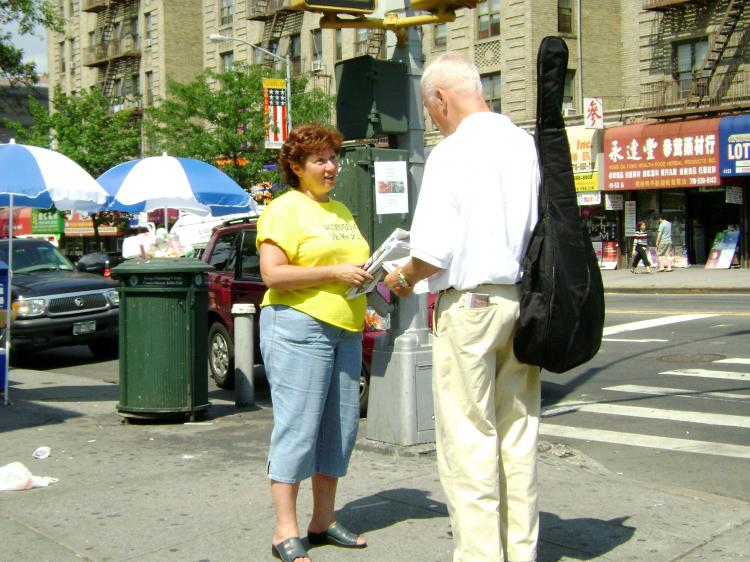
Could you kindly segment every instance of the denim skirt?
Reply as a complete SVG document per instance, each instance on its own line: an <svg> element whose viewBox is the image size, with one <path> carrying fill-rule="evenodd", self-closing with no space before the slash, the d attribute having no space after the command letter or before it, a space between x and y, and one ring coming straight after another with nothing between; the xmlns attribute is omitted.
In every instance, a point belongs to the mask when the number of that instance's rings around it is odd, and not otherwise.
<svg viewBox="0 0 750 562"><path fill-rule="evenodd" d="M345 475L356 438L359 421L359 382L362 352L362 334L338 328L287 306L271 305L262 308L260 315L260 343L272 400L274 423L270 446L267 473L269 479L286 483L299 482L317 473L338 477Z"/></svg>

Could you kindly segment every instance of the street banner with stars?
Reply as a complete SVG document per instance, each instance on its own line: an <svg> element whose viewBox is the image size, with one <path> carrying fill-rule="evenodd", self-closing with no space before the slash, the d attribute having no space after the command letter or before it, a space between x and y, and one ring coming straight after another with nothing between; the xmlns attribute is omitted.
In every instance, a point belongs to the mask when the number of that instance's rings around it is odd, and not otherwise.
<svg viewBox="0 0 750 562"><path fill-rule="evenodd" d="M263 79L264 105L264 116L266 127L265 148L278 149L283 145L288 135L287 124L287 115L286 80L282 79Z"/></svg>

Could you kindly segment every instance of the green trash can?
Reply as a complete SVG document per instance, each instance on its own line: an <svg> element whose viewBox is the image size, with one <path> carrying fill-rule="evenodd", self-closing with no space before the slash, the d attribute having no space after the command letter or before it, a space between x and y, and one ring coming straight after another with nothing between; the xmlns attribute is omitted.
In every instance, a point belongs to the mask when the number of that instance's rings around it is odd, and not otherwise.
<svg viewBox="0 0 750 562"><path fill-rule="evenodd" d="M119 395L118 412L126 418L159 418L185 416L193 420L209 407L207 381L207 271L213 267L196 259L184 258L130 259L112 270L112 275L119 280L120 309L119 314Z"/></svg>

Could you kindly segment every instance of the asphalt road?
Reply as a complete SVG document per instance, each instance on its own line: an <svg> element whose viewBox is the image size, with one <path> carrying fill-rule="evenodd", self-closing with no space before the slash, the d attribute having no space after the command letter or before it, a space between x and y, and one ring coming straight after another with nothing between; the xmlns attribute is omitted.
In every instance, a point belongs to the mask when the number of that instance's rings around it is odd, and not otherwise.
<svg viewBox="0 0 750 562"><path fill-rule="evenodd" d="M697 490L750 501L750 489L747 485L747 463L750 458L750 350L746 344L750 330L750 305L744 295L608 295L605 339L599 354L590 363L562 375L543 373L543 416L541 434L542 440L563 443L579 449L614 472L663 486ZM118 361L97 361L85 346L36 353L16 360L19 367L62 372L118 384ZM231 391L221 390L209 380L209 398L233 399ZM269 400L266 381L256 381L256 399Z"/></svg>
<svg viewBox="0 0 750 562"><path fill-rule="evenodd" d="M746 345L750 328L750 307L745 296L693 295L608 295L604 342L598 356L584 366L562 375L544 373L542 439L565 443L586 453L613 471L638 480L750 500L750 489L747 485L747 465L750 455L750 348Z"/></svg>

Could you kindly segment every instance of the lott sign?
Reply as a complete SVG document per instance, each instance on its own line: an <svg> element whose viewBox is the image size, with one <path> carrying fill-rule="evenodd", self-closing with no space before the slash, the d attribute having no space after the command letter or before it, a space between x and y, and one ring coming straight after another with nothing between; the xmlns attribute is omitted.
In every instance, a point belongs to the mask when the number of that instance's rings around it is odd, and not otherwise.
<svg viewBox="0 0 750 562"><path fill-rule="evenodd" d="M719 166L719 118L660 124L642 124L606 129L604 135L605 191L677 188L720 185Z"/></svg>

